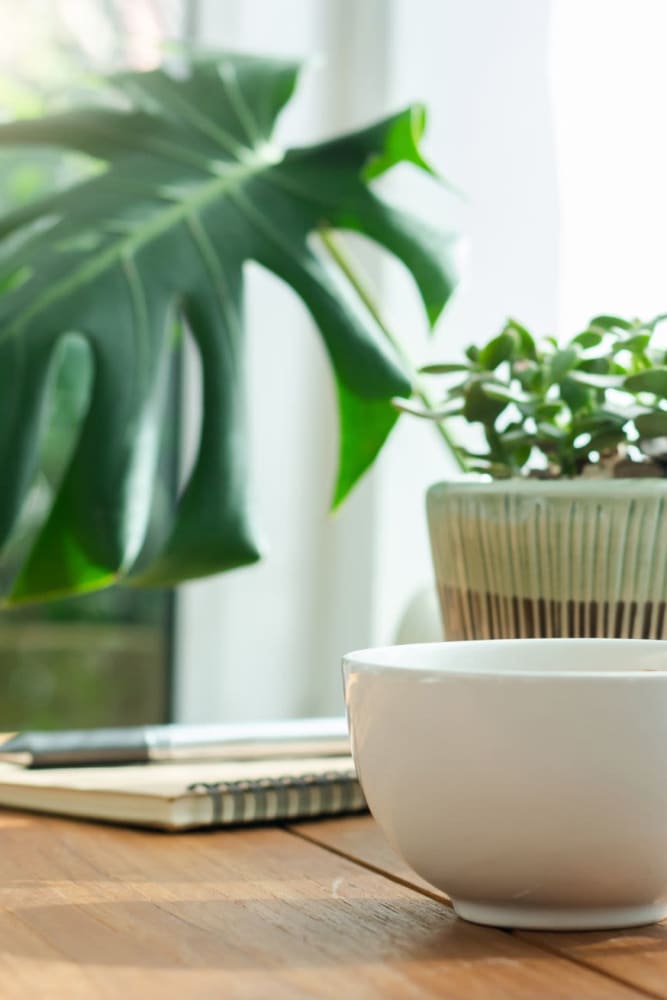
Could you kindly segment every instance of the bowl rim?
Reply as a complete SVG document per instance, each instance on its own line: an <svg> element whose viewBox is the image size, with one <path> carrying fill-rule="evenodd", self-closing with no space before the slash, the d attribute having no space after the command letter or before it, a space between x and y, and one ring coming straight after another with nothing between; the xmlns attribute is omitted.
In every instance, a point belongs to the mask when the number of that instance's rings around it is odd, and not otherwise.
<svg viewBox="0 0 667 1000"><path fill-rule="evenodd" d="M348 652L342 659L344 674L362 671L399 673L437 679L479 677L496 678L529 678L548 680L557 678L574 680L591 679L630 679L643 682L667 677L667 640L652 639L567 637L559 638L499 639L447 641L373 647ZM416 656L425 648L443 647L455 654L457 648L465 648L471 653L471 647L484 648L503 646L507 648L546 645L554 647L580 647L604 646L625 647L629 650L662 653L665 658L665 668L613 669L555 669L496 667L423 666L391 662L391 657L400 652L402 658Z"/></svg>

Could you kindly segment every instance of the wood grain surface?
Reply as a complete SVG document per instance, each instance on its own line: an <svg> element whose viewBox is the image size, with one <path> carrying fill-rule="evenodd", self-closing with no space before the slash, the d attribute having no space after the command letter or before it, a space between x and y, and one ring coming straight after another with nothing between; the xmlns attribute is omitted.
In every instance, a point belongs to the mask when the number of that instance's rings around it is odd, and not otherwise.
<svg viewBox="0 0 667 1000"><path fill-rule="evenodd" d="M396 860L370 819L311 823L288 829L273 827L169 835L0 811L0 998L20 998L148 998L204 998L278 1000L285 998L455 998L461 1000L628 998L656 994L663 940L653 936L653 968L630 977L636 940L644 955L647 937L617 936L608 946L588 937L587 952L580 936L564 935L557 955L549 936L519 936L458 921L447 901L426 891Z"/></svg>
<svg viewBox="0 0 667 1000"><path fill-rule="evenodd" d="M511 933L513 937L560 955L643 991L649 996L667 999L667 923L620 932L546 933L519 931ZM301 824L293 827L294 832L313 843L317 843L341 855L355 860L404 884L409 885L432 898L448 903L447 897L416 875L389 845L376 823L368 816L343 818L336 822L322 821Z"/></svg>

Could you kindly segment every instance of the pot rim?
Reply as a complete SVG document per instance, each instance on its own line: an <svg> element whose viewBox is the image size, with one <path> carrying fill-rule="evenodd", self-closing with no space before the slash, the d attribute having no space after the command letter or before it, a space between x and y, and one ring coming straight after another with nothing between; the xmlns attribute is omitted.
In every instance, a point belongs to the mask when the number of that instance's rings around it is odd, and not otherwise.
<svg viewBox="0 0 667 1000"><path fill-rule="evenodd" d="M429 501L435 501L449 495L479 493L494 495L511 495L569 497L599 497L603 499L611 494L616 497L632 499L636 497L653 496L661 496L667 494L667 478L603 479L586 479L580 478L547 480L514 478L488 481L470 476L457 479L445 480L434 483L427 489L427 497Z"/></svg>

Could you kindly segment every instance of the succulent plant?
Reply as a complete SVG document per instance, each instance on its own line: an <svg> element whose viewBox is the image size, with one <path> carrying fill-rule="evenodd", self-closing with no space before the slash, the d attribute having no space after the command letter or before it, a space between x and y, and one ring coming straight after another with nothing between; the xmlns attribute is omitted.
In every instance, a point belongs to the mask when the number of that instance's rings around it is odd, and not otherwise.
<svg viewBox="0 0 667 1000"><path fill-rule="evenodd" d="M463 362L431 364L421 369L422 376L446 379L446 389L436 404L424 407L414 401L394 400L397 408L448 426L460 464L468 471L483 472L495 478L528 475L552 478L585 475L634 476L667 474L667 350L659 345L658 327L667 317L663 314L647 322L600 314L564 345L551 336L538 341L527 328L510 318L501 331L484 345L467 347ZM483 444L479 450L468 447L460 433L462 421L481 427Z"/></svg>

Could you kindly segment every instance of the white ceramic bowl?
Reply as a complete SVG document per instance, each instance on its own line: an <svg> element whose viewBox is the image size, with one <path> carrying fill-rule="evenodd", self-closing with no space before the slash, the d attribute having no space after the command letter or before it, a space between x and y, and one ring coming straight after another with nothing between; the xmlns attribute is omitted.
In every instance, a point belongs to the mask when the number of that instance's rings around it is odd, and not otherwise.
<svg viewBox="0 0 667 1000"><path fill-rule="evenodd" d="M458 915L478 923L537 929L603 929L642 925L667 917L667 641L586 639L535 639L456 642L401 646L350 653L344 660L345 691L355 764L370 808L392 845L421 876L450 895Z"/></svg>

